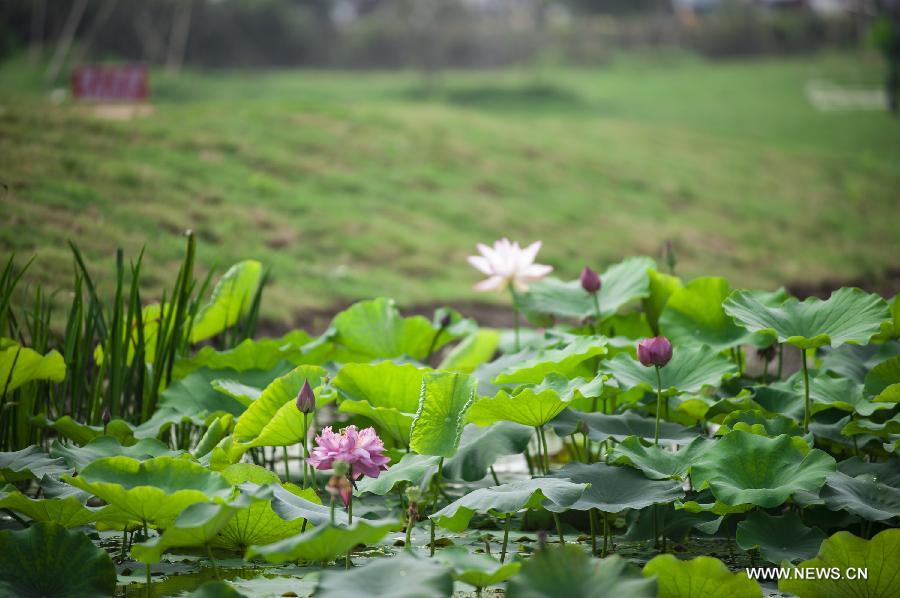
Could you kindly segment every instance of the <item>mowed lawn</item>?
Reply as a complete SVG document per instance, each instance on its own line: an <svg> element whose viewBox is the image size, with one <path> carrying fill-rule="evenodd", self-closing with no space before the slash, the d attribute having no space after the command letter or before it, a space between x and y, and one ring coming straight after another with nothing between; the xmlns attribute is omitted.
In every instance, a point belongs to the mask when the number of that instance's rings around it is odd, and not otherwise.
<svg viewBox="0 0 900 598"><path fill-rule="evenodd" d="M872 88L880 86L882 63L871 55L828 55L784 60L709 63L688 59L622 59L598 69L443 73L429 94L417 73L320 72L153 74L153 114L121 122L99 118L85 107L50 102L37 77L16 64L0 67L0 179L9 189L0 191L0 253L16 252L21 262L37 253L29 281L69 288L73 270L68 238L79 244L99 279L110 281L117 246L133 257L145 246L145 297L152 297L171 285L183 247L181 232L189 227L198 233L201 270L254 257L271 266L273 282L263 305L267 317L285 321L301 310L327 308L358 298L387 294L406 305L471 300L478 275L464 260L477 243L505 236L525 242L542 239L541 259L571 278L587 263L599 269L630 254L657 254L664 239L674 242L682 276L724 275L735 285L773 287L786 283L871 275L900 264L900 120L881 112L818 112L806 101L805 86L815 80Z"/></svg>

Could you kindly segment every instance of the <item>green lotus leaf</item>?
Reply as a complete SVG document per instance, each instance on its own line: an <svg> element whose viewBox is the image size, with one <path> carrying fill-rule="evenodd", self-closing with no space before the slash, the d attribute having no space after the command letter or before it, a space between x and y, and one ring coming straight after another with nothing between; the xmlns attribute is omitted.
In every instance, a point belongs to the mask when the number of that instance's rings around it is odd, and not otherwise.
<svg viewBox="0 0 900 598"><path fill-rule="evenodd" d="M900 338L900 293L897 293L889 303L891 314L891 319L883 323L879 334L873 339L878 342L885 342L894 339Z"/></svg>
<svg viewBox="0 0 900 598"><path fill-rule="evenodd" d="M896 413L892 418L879 422L874 421L871 419L851 419L841 430L841 434L845 436L850 436L869 435L884 439L894 435L900 434L900 413Z"/></svg>
<svg viewBox="0 0 900 598"><path fill-rule="evenodd" d="M29 348L15 344L4 346L0 352L0 386L4 394L12 392L23 385L36 380L59 382L65 380L66 366L62 355L55 350L43 355Z"/></svg>
<svg viewBox="0 0 900 598"><path fill-rule="evenodd" d="M0 508L11 509L20 513L37 522L54 523L69 528L85 525L96 520L100 509L86 507L80 497L71 495L59 498L29 498L10 485L0 490Z"/></svg>
<svg viewBox="0 0 900 598"><path fill-rule="evenodd" d="M240 510L249 508L250 503L249 499L228 504L220 503L194 503L181 512L171 526L167 527L161 535L139 544L134 545L131 552L135 559L146 564L158 563L164 552L172 548L181 547L192 547L208 545L214 538Z"/></svg>
<svg viewBox="0 0 900 598"><path fill-rule="evenodd" d="M802 302L792 298L778 305L772 304L765 293L750 291L735 291L723 304L723 310L751 332L768 332L776 335L779 342L791 344L801 349L812 349L825 346L837 347L843 344L866 344L880 329L882 323L891 316L886 302L880 296L868 294L856 288L841 288L833 293L827 301L811 297Z"/></svg>
<svg viewBox="0 0 900 598"><path fill-rule="evenodd" d="M453 457L457 450L465 423L465 416L475 400L476 382L474 378L465 374L441 372L427 374L423 379L418 407L412 423L410 435L410 448L420 454L434 455L447 458Z"/></svg>
<svg viewBox="0 0 900 598"><path fill-rule="evenodd" d="M707 451L692 465L691 476L695 488L701 489L708 486L717 500L731 506L751 504L766 508L771 508L781 505L795 492L801 491L814 492L823 485L828 474L836 470L835 460L825 452L815 449L805 454L794 446L790 436L782 435L775 438L768 438L737 430L728 434Z"/></svg>
<svg viewBox="0 0 900 598"><path fill-rule="evenodd" d="M425 487L436 472L441 458L437 456L407 453L396 463L376 478L365 477L357 482L358 494L368 493L383 495L387 494L399 483L408 482L413 485Z"/></svg>
<svg viewBox="0 0 900 598"><path fill-rule="evenodd" d="M47 523L37 523L22 531L0 530L0 594L22 598L88 598L113 596L116 586L117 577L115 568L107 552L96 547L84 533L72 531L58 525Z"/></svg>
<svg viewBox="0 0 900 598"><path fill-rule="evenodd" d="M744 410L730 412L724 419L721 426L715 434L722 436L733 430L740 430L763 436L773 437L785 434L794 437L803 437L803 431L794 419L781 415L777 415L769 417L761 410ZM794 441L796 446L805 453L809 447L800 439Z"/></svg>
<svg viewBox="0 0 900 598"><path fill-rule="evenodd" d="M737 524L736 542L743 550L759 549L760 556L767 561L776 565L786 561L790 562L811 558L816 555L826 536L822 530L805 526L799 516L791 511L779 516L771 515L761 511L756 511L747 515L746 519Z"/></svg>
<svg viewBox="0 0 900 598"><path fill-rule="evenodd" d="M659 336L659 319L671 295L684 286L680 278L650 269L648 273L649 283L649 294L642 302L643 309L651 329L651 336Z"/></svg>
<svg viewBox="0 0 900 598"><path fill-rule="evenodd" d="M734 575L721 560L711 557L702 556L689 560L681 560L670 554L661 554L652 559L643 567L643 575L657 578L658 598L762 598L762 591L757 581L749 579L745 571Z"/></svg>
<svg viewBox="0 0 900 598"><path fill-rule="evenodd" d="M612 454L613 463L630 465L642 471L646 477L657 480L668 479L684 479L692 463L698 459L712 446L713 442L701 437L694 438L690 443L673 452L656 445L643 443L639 437L628 437L616 445Z"/></svg>
<svg viewBox="0 0 900 598"><path fill-rule="evenodd" d="M352 363L344 365L331 383L342 401L365 401L376 407L394 408L401 412L412 414L418 410L423 379L431 370L410 364L398 364L388 361L375 364Z"/></svg>
<svg viewBox="0 0 900 598"><path fill-rule="evenodd" d="M252 309L255 297L264 277L262 264L255 260L245 260L232 265L219 280L215 286L209 301L200 308L191 326L191 342L196 343L212 337L235 325Z"/></svg>
<svg viewBox="0 0 900 598"><path fill-rule="evenodd" d="M686 286L675 291L669 298L659 320L660 333L669 338L675 346L698 345L708 345L718 353L740 345L749 344L760 346L769 346L774 340L774 335L764 333L754 334L739 326L725 313L722 304L733 291L725 278L708 277L695 279ZM789 297L783 289L777 295L780 299L779 303ZM773 303L770 298L767 303Z"/></svg>
<svg viewBox="0 0 900 598"><path fill-rule="evenodd" d="M144 460L161 456L188 456L182 451L170 450L167 445L155 439L142 439L130 446L122 446L117 439L107 436L100 436L81 447L64 444L57 440L53 441L50 450L50 456L62 458L68 466L78 471L82 470L92 462L104 457L119 456L125 456L139 460Z"/></svg>
<svg viewBox="0 0 900 598"><path fill-rule="evenodd" d="M867 462L858 457L852 457L838 463L838 471L852 477L867 474L877 482L883 484L896 488L900 488L900 460L897 456L893 456L884 461L879 461Z"/></svg>
<svg viewBox="0 0 900 598"><path fill-rule="evenodd" d="M561 512L567 509L584 510L595 508L606 513L617 513L627 509L640 509L651 505L668 503L684 496L681 483L673 480L651 480L632 468L607 465L601 462L591 464L570 463L550 477L570 480L571 482L589 484L588 488L576 502L565 506L549 503L544 506L550 511Z"/></svg>
<svg viewBox="0 0 900 598"><path fill-rule="evenodd" d="M294 404L304 383L308 381L314 389L320 386L327 372L319 366L301 365L284 375L272 381L263 392L237 420L233 434L235 439L242 442L254 441L253 446L272 445L278 446L298 443L303 437L303 416ZM286 404L291 409L282 409ZM259 437L264 437L264 442L259 441Z"/></svg>
<svg viewBox="0 0 900 598"><path fill-rule="evenodd" d="M621 539L628 541L641 541L652 540L662 534L674 541L681 542L694 529L710 534L715 534L724 518L709 511L692 511L677 509L678 503L673 504L667 504L648 507L641 510L631 511L625 515L630 524Z"/></svg>
<svg viewBox="0 0 900 598"><path fill-rule="evenodd" d="M187 459L168 457L158 457L143 461L121 456L98 459L83 469L75 477L63 476L63 481L89 492L121 510L137 521L143 521L165 528L188 506L194 503L227 498L232 492L232 486L223 476Z"/></svg>
<svg viewBox="0 0 900 598"><path fill-rule="evenodd" d="M315 590L315 598L346 598L352 596L376 596L386 598L431 598L448 597L453 594L453 581L450 570L431 559L420 558L405 553L390 559L376 559L362 567L352 569L348 571L323 571Z"/></svg>
<svg viewBox="0 0 900 598"><path fill-rule="evenodd" d="M558 598L562 596L585 598L599 598L618 596L633 598L656 598L656 580L642 577L633 566L617 555L600 560L590 558L580 547L569 544L561 547L547 548L539 551L522 565L519 575L509 581L506 595L510 598Z"/></svg>
<svg viewBox="0 0 900 598"><path fill-rule="evenodd" d="M45 475L54 476L69 470L62 458L51 458L38 447L34 445L18 451L0 453L0 481L7 482L15 482L33 479L39 479Z"/></svg>
<svg viewBox="0 0 900 598"><path fill-rule="evenodd" d="M660 368L661 387L664 394L669 396L681 393L697 393L706 386L718 386L724 376L738 371L734 364L718 355L716 351L706 345L699 347L675 347L671 361L664 367ZM617 381L622 389L640 387L647 391L656 392L657 377L655 368L644 366L633 357L621 352L603 365L603 370L611 374Z"/></svg>
<svg viewBox="0 0 900 598"><path fill-rule="evenodd" d="M631 411L614 415L580 412L570 408L562 412L551 424L558 437L566 437L577 431L582 422L587 426L589 439L602 442L612 438L619 442L634 436L653 442L655 427L654 419L641 416ZM663 421L660 424L660 432L659 443L664 444L687 444L702 434L700 428L686 428L677 424Z"/></svg>
<svg viewBox="0 0 900 598"><path fill-rule="evenodd" d="M559 374L551 373L541 384L533 386L521 386L509 392L502 390L493 397L484 397L477 401L469 411L468 420L482 427L498 421L508 421L532 427L541 426L550 422L574 400L579 398L599 396L602 392L603 381L601 375L589 382L580 377L570 381Z"/></svg>
<svg viewBox="0 0 900 598"><path fill-rule="evenodd" d="M528 291L516 294L516 306L526 314L547 314L559 317L579 320L595 317L595 307L594 298L583 289L579 279L568 282L564 282L551 277L530 285ZM648 270L655 267L655 262L649 257L631 257L606 269L601 275L602 283L601 289L597 294L601 318L610 316L629 303L649 295L649 280L647 274Z"/></svg>
<svg viewBox="0 0 900 598"><path fill-rule="evenodd" d="M879 481L876 475L869 473L863 473L853 476L837 471L828 476L826 483L819 493L819 497L830 511L844 510L867 520L874 521L885 521L895 517L900 517L900 488L892 487Z"/></svg>
<svg viewBox="0 0 900 598"><path fill-rule="evenodd" d="M327 523L318 526L312 530L271 544L250 546L246 555L247 559L259 556L272 563L279 563L301 559L309 561L328 561L345 554L357 545L365 545L377 543L390 532L400 529L400 522L392 520L369 520L357 518L351 526L337 526Z"/></svg>
<svg viewBox="0 0 900 598"><path fill-rule="evenodd" d="M450 547L440 551L436 555L436 559L452 568L454 579L478 588L484 588L488 586L498 584L515 576L521 568L521 562L511 562L503 564L488 554L474 554L464 547Z"/></svg>
<svg viewBox="0 0 900 598"><path fill-rule="evenodd" d="M876 402L887 402L896 403L900 402L900 355L891 358L875 366L865 377L865 388L866 392L873 396Z"/></svg>
<svg viewBox="0 0 900 598"><path fill-rule="evenodd" d="M472 482L483 479L498 457L519 454L525 450L534 433L532 428L511 422L501 421L487 427L482 427L472 424L467 425L463 430L458 450L454 457L445 460L442 471L444 478Z"/></svg>
<svg viewBox="0 0 900 598"><path fill-rule="evenodd" d="M305 519L314 525L321 525L331 521L331 510L329 506L323 506L314 492L311 496L308 491L297 492L293 485L269 485L272 495L271 509L285 521L296 522ZM337 524L343 525L349 523L347 513L340 509L335 509L334 519Z"/></svg>
<svg viewBox="0 0 900 598"><path fill-rule="evenodd" d="M831 443L839 450L845 449L852 451L856 447L863 450L870 443L877 443L879 439L875 436L864 434L856 435L852 438L843 433L849 424L853 423L853 415L851 414L840 417L843 413L832 410L820 414L810 422L810 431L818 442L824 444ZM850 432L854 431L851 426Z"/></svg>
<svg viewBox="0 0 900 598"><path fill-rule="evenodd" d="M231 379L217 379L209 382L213 389L234 399L241 403L245 408L250 406L253 402L261 396L263 389L247 385Z"/></svg>
<svg viewBox="0 0 900 598"><path fill-rule="evenodd" d="M565 508L578 501L589 484L576 484L566 479L548 478L534 478L486 488L481 488L467 494L429 517L438 525L453 532L463 532L475 513L509 515L527 508L537 508L551 503Z"/></svg>
<svg viewBox="0 0 900 598"><path fill-rule="evenodd" d="M208 346L203 347L194 355L189 358L176 360L172 373L175 379L180 379L200 368L215 370L229 369L239 372L250 370L258 370L267 371L275 368L282 360L296 365L310 362L304 355L302 347L314 339L303 330L294 330L280 338L270 338L255 340L247 338L229 350L217 351L214 347Z"/></svg>
<svg viewBox="0 0 900 598"><path fill-rule="evenodd" d="M188 598L247 598L245 594L240 593L225 581L214 580L205 583L188 595Z"/></svg>
<svg viewBox="0 0 900 598"><path fill-rule="evenodd" d="M223 414L212 421L203 435L191 453L193 457L198 459L207 455L227 436L234 420L232 414Z"/></svg>
<svg viewBox="0 0 900 598"><path fill-rule="evenodd" d="M892 405L873 402L864 396L861 384L845 378L835 378L825 375L820 375L810 380L811 415L830 409L836 409L868 416L877 411L891 409ZM775 383L767 387L754 387L755 400L770 412L782 413L799 420L803 418L804 384L801 376L796 375L785 381Z"/></svg>
<svg viewBox="0 0 900 598"><path fill-rule="evenodd" d="M354 361L369 361L381 358L386 359L406 356L419 361L424 360L430 350L436 351L455 337L451 330L442 330L422 316L402 317L394 304L393 300L382 298L359 302L333 317L329 336L335 344L359 357Z"/></svg>
<svg viewBox="0 0 900 598"><path fill-rule="evenodd" d="M500 339L500 334L497 330L489 329L480 329L466 337L445 356L438 369L449 371L456 371L464 373L471 373L480 365L490 361L498 350Z"/></svg>
<svg viewBox="0 0 900 598"><path fill-rule="evenodd" d="M72 441L76 444L82 446L102 436L109 436L117 440L120 444L129 445L134 443L134 431L131 424L122 419L112 419L104 430L103 425L93 426L80 423L69 416L62 416L55 421L47 419L42 413L31 419L31 423L37 427L54 429L60 436Z"/></svg>
<svg viewBox="0 0 900 598"><path fill-rule="evenodd" d="M867 541L845 531L838 532L823 542L817 557L800 563L797 568L802 569L811 567L826 569L837 568L840 573L839 579L834 576L806 579L789 578L779 580L778 587L780 591L793 593L800 598L876 598L897 596L897 565L900 561L900 529L886 529ZM860 569L866 569L865 579L859 579ZM853 580L846 572L854 571Z"/></svg>
<svg viewBox="0 0 900 598"><path fill-rule="evenodd" d="M746 513L752 509L754 505L748 504L741 504L732 506L715 499L708 489L698 493L694 500L676 501L674 505L676 510L683 511L690 513L709 513L720 516L739 514Z"/></svg>
<svg viewBox="0 0 900 598"><path fill-rule="evenodd" d="M277 367L269 371L253 370L238 372L231 370L210 370L203 368L198 369L183 379L173 383L162 393L160 405L148 421L137 427L133 433L136 438L156 437L171 425L189 421L198 426L204 426L211 415L229 413L238 418L247 408L242 402L216 390L212 385L213 380L230 379L245 385L262 388L266 387L275 379L294 368L288 362L281 362Z"/></svg>
<svg viewBox="0 0 900 598"><path fill-rule="evenodd" d="M374 423L380 433L386 433L402 446L409 447L411 430L414 415L402 412L395 408L374 406L366 401L344 401L339 408L339 412L360 415L369 419Z"/></svg>
<svg viewBox="0 0 900 598"><path fill-rule="evenodd" d="M580 336L560 347L543 349L531 355L527 350L511 356L510 365L493 378L493 384L538 384L554 373L566 378L573 378L579 375L593 376L594 368L579 367L587 360L607 353L607 337Z"/></svg>

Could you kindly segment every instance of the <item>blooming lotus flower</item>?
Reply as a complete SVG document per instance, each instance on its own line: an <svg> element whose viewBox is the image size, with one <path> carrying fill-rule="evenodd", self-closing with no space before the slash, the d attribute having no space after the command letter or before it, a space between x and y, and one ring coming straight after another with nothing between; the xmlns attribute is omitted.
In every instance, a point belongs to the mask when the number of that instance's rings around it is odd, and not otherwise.
<svg viewBox="0 0 900 598"><path fill-rule="evenodd" d="M537 241L522 249L517 242L510 242L507 238L503 238L490 247L483 244L476 245L481 255L467 257L469 263L489 278L475 285L474 289L478 291L503 291L511 285L515 290L526 291L528 283L539 281L553 270L552 266L534 263L536 256L541 247L541 241Z"/></svg>
<svg viewBox="0 0 900 598"><path fill-rule="evenodd" d="M642 340L637 347L638 360L646 367L663 367L668 363L672 356L673 349L670 340L663 336L659 336Z"/></svg>
<svg viewBox="0 0 900 598"><path fill-rule="evenodd" d="M586 265L582 271L580 277L581 287L588 293L593 294L598 292L601 288L601 279L598 273Z"/></svg>
<svg viewBox="0 0 900 598"><path fill-rule="evenodd" d="M324 428L321 434L316 436L315 440L317 445L312 451L307 461L317 469L322 470L331 469L336 461L344 461L350 465L350 476L355 480L364 475L375 478L379 476L381 471L387 470L387 463L391 460L384 455L384 444L371 426L360 431L352 425L343 429L338 433L334 433L330 426Z"/></svg>

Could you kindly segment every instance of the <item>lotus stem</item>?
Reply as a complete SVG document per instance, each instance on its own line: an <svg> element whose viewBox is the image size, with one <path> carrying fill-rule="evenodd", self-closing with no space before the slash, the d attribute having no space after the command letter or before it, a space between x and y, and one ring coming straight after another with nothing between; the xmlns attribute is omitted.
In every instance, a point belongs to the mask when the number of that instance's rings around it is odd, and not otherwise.
<svg viewBox="0 0 900 598"><path fill-rule="evenodd" d="M597 292L593 292L595 293L590 293L593 299L594 307L594 323L593 330L597 335L599 332L600 321L601 319L599 301Z"/></svg>
<svg viewBox="0 0 900 598"><path fill-rule="evenodd" d="M435 553L435 547L436 549L435 542L436 542L435 537L435 524L434 519L430 519L430 556L433 557Z"/></svg>
<svg viewBox="0 0 900 598"><path fill-rule="evenodd" d="M496 472L493 465L491 465L489 469L495 485L500 485L500 482Z"/></svg>
<svg viewBox="0 0 900 598"><path fill-rule="evenodd" d="M554 512L552 514L557 530L561 545L565 545L565 541L564 536L562 530L561 521L558 514Z"/></svg>
<svg viewBox="0 0 900 598"><path fill-rule="evenodd" d="M529 474L532 478L534 475L534 470L531 455L529 449L526 447L524 451L524 455Z"/></svg>
<svg viewBox="0 0 900 598"><path fill-rule="evenodd" d="M307 444L308 434L308 414L303 412L303 431L302 448L300 460L303 470L303 488L306 489L308 484L307 479L307 468L308 448Z"/></svg>
<svg viewBox="0 0 900 598"><path fill-rule="evenodd" d="M548 449L544 427L540 426L538 430L543 452L544 460L544 474L546 475L550 473L550 457Z"/></svg>
<svg viewBox="0 0 900 598"><path fill-rule="evenodd" d="M149 563L145 565L146 577L146 593L148 598L152 598L152 584L150 564Z"/></svg>
<svg viewBox="0 0 900 598"><path fill-rule="evenodd" d="M783 364L783 344L779 344L778 355L778 362L777 377L779 380L782 378Z"/></svg>
<svg viewBox="0 0 900 598"><path fill-rule="evenodd" d="M595 509L591 508L588 512L589 522L590 527L591 547L591 556L597 556L597 549L596 530L594 514Z"/></svg>
<svg viewBox="0 0 900 598"><path fill-rule="evenodd" d="M412 541L411 536L413 527L417 519L411 514L408 519L405 537L405 543L404 548L408 551L412 552Z"/></svg>
<svg viewBox="0 0 900 598"><path fill-rule="evenodd" d="M608 520L605 513L602 513L603 521L603 546L601 556L605 558L608 554L608 548L610 535L608 523Z"/></svg>
<svg viewBox="0 0 900 598"><path fill-rule="evenodd" d="M660 367L655 365L655 367L657 378L657 395L656 418L655 426L654 445L659 445L659 440L660 418L662 400L661 389L661 380Z"/></svg>
<svg viewBox="0 0 900 598"><path fill-rule="evenodd" d="M207 553L212 565L214 572L215 577L217 580L221 578L217 562L214 556L209 542L207 542L206 545Z"/></svg>
<svg viewBox="0 0 900 598"><path fill-rule="evenodd" d="M504 533L500 560L501 564L505 562L505 559L507 551L508 541L511 523L512 516L510 514L506 514L505 520Z"/></svg>
<svg viewBox="0 0 900 598"><path fill-rule="evenodd" d="M805 401L804 404L804 433L809 433L810 411L810 399L809 378L807 362L805 349L801 349L801 362L804 380Z"/></svg>
<svg viewBox="0 0 900 598"><path fill-rule="evenodd" d="M336 525L335 524L335 498L332 494L331 498L330 507L330 521L332 526Z"/></svg>
<svg viewBox="0 0 900 598"><path fill-rule="evenodd" d="M290 473L289 468L288 451L287 446L283 446L282 448L283 450L284 468L285 478L285 482L290 481Z"/></svg>
<svg viewBox="0 0 900 598"><path fill-rule="evenodd" d="M353 519L353 498L352 491L349 495L347 506L348 518L348 524L352 525Z"/></svg>

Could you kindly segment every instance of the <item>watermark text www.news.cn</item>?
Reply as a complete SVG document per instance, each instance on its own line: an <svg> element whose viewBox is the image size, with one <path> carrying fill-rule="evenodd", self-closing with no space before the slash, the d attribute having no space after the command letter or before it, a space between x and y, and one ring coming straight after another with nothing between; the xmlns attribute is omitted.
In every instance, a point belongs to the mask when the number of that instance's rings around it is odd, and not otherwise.
<svg viewBox="0 0 900 598"><path fill-rule="evenodd" d="M756 580L799 580L803 579L810 580L868 580L868 573L867 568L851 567L847 568L831 567L827 568L815 567L784 568L774 567L756 567L745 569L749 578Z"/></svg>

